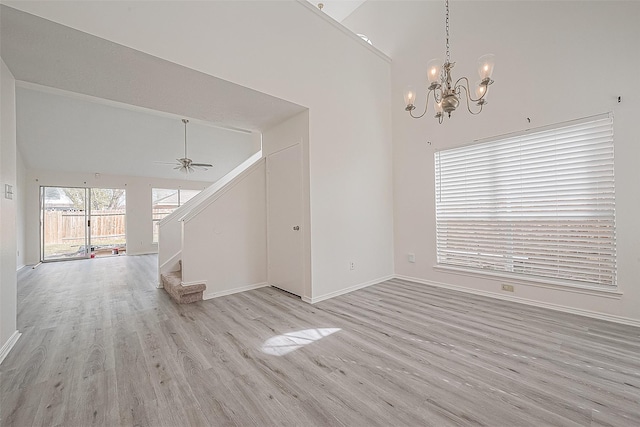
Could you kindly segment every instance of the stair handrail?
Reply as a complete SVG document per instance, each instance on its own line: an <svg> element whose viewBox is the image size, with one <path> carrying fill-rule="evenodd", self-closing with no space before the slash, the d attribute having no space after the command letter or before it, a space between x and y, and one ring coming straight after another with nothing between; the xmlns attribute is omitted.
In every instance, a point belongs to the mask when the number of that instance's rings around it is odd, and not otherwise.
<svg viewBox="0 0 640 427"><path fill-rule="evenodd" d="M215 193L191 209L177 220L187 224L192 219L196 217L209 206L223 195L231 188L239 183L246 177L255 171L262 163L266 162L266 158L262 157L257 159L250 165L223 185L219 187Z"/></svg>
<svg viewBox="0 0 640 427"><path fill-rule="evenodd" d="M159 226L161 227L165 224L175 219L179 220L190 213L192 209L227 185L246 170L250 168L262 158L262 150L259 150L214 183L202 191L169 214L159 221Z"/></svg>

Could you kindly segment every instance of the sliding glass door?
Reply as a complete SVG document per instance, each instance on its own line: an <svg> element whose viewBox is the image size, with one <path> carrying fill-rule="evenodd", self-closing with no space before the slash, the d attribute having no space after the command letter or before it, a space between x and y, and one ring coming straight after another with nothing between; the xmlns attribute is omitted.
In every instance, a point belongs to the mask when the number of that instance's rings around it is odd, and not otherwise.
<svg viewBox="0 0 640 427"><path fill-rule="evenodd" d="M88 205L88 193L87 188L41 187L41 261L45 261L80 258L86 258L90 256L87 209Z"/></svg>
<svg viewBox="0 0 640 427"><path fill-rule="evenodd" d="M58 187L41 187L41 261L65 260L123 254L126 250L125 211L125 189L113 189Z"/></svg>
<svg viewBox="0 0 640 427"><path fill-rule="evenodd" d="M90 221L90 242L94 257L123 254L126 250L126 233L125 226L126 222L125 203L125 189L117 189L91 188L90 193L89 215Z"/></svg>

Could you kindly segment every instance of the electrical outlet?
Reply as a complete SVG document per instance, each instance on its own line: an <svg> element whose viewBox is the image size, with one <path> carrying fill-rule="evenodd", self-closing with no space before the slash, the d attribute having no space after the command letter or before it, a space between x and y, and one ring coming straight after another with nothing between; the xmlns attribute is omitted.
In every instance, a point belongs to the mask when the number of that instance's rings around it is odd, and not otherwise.
<svg viewBox="0 0 640 427"><path fill-rule="evenodd" d="M501 288L503 291L514 292L514 287L513 285L503 284L502 283Z"/></svg>
<svg viewBox="0 0 640 427"><path fill-rule="evenodd" d="M410 263L414 263L416 262L415 258L415 254L411 253L409 253L408 256L408 260Z"/></svg>
<svg viewBox="0 0 640 427"><path fill-rule="evenodd" d="M349 269L351 270L355 270L355 263L356 262L352 261L349 264Z"/></svg>

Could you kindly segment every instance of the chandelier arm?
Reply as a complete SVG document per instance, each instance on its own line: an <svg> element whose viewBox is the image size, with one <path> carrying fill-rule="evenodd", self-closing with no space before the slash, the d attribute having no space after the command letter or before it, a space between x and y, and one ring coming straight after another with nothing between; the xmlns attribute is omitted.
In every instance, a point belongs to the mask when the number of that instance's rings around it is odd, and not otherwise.
<svg viewBox="0 0 640 427"><path fill-rule="evenodd" d="M412 112L414 110L410 110L409 113L411 117L416 119L421 118L425 115L428 109L429 99L429 95L432 90L429 90L426 97L426 104L423 113L418 116L414 116Z"/></svg>
<svg viewBox="0 0 640 427"><path fill-rule="evenodd" d="M480 104L480 109L476 112L475 113L471 110L470 105L470 100L475 102L469 95L469 89L463 85L456 85L456 89L459 90L460 88L464 89L467 108L470 114L475 115L481 114L482 110L483 104ZM462 78L458 80L466 79L464 76L463 78Z"/></svg>
<svg viewBox="0 0 640 427"><path fill-rule="evenodd" d="M465 87L459 83L463 80L467 83L465 89L467 93L468 98L473 102L477 102L483 99L488 91L488 85L486 86L482 96L478 97L480 98L475 99L470 95L470 91L469 89L470 85L468 80L467 78L463 76L457 80L455 86L456 90L459 90L459 87Z"/></svg>
<svg viewBox="0 0 640 427"><path fill-rule="evenodd" d="M440 98L439 100L438 93L436 90L434 90L430 92L433 92L434 96L434 102L437 104L441 102L442 100L442 93L440 90Z"/></svg>

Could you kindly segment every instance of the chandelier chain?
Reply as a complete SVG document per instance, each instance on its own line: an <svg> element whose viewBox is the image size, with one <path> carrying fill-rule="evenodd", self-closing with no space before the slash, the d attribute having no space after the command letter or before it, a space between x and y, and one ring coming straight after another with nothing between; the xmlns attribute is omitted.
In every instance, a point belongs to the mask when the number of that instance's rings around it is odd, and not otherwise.
<svg viewBox="0 0 640 427"><path fill-rule="evenodd" d="M445 27L446 31L446 62L449 63L450 61L450 52L449 31L449 1L445 0L446 12L446 23Z"/></svg>

